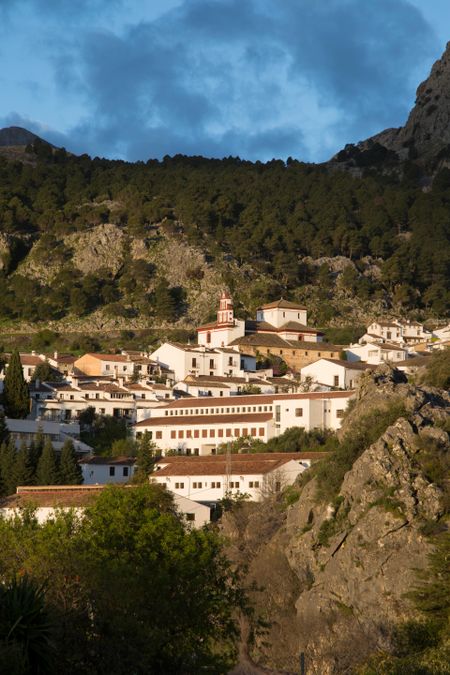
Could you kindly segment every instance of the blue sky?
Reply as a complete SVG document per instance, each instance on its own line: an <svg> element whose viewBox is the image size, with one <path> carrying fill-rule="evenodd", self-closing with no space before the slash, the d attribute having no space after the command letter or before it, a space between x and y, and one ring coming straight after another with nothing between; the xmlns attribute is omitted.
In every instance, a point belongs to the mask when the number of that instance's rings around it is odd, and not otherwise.
<svg viewBox="0 0 450 675"><path fill-rule="evenodd" d="M450 37L450 3L446 0L0 0L0 126L21 125L76 153L135 160L181 153L220 157L232 155L254 160L294 157L306 161L324 161L348 143L358 141L386 128L403 124L414 101L416 86L425 78Z"/></svg>

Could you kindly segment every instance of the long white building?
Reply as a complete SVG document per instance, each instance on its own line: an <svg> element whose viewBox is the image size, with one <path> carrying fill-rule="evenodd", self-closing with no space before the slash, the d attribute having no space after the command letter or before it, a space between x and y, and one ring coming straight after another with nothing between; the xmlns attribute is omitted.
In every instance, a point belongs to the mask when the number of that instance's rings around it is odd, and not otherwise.
<svg viewBox="0 0 450 675"><path fill-rule="evenodd" d="M165 486L169 490L178 495L200 502L215 502L228 496L247 495L252 501L258 501L267 496L275 494L294 482L298 475L307 469L312 462L325 457L326 453L315 452L311 453L264 453L219 455L207 457L163 457L156 465L149 479Z"/></svg>
<svg viewBox="0 0 450 675"><path fill-rule="evenodd" d="M292 427L301 427L308 431L315 428L335 430L339 428L349 399L353 395L353 391L338 391L283 394L270 394L231 396L225 398L209 397L191 398L174 401L152 409L149 418L138 422L132 428L133 434L138 439L147 431L164 454L170 450L183 454L204 455L215 454L218 446L241 437L253 437L265 442Z"/></svg>

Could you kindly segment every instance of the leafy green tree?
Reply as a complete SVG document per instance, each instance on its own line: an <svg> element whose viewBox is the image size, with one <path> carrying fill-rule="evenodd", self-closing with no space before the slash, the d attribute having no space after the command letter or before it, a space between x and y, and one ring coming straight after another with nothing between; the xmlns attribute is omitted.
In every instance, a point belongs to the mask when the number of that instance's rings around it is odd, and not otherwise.
<svg viewBox="0 0 450 675"><path fill-rule="evenodd" d="M37 485L54 485L59 483L59 475L55 451L50 439L47 439L44 445L43 451L39 459L36 472L36 481Z"/></svg>
<svg viewBox="0 0 450 675"><path fill-rule="evenodd" d="M19 352L15 349L11 355L5 377L4 384L4 390L3 397L5 412L8 417L15 418L24 418L28 415L30 408L30 404L28 388L24 378Z"/></svg>
<svg viewBox="0 0 450 675"><path fill-rule="evenodd" d="M224 555L220 538L213 530L194 530L186 527L177 514L170 494L160 486L147 484L128 488L110 487L103 490L81 520L72 513L62 513L43 525L38 525L30 515L8 521L0 518L0 580L6 580L21 570L40 583L51 575L51 583L45 587L45 596L59 629L55 636L56 650L53 659L55 672L86 673L120 675L152 673L159 675L169 673L225 675L235 663L238 632L236 622L238 610L246 606L239 584L239 578Z"/></svg>
<svg viewBox="0 0 450 675"><path fill-rule="evenodd" d="M81 467L77 460L74 445L71 439L67 439L64 443L61 451L59 467L59 476L60 482L64 485L72 485L81 484L83 481Z"/></svg>

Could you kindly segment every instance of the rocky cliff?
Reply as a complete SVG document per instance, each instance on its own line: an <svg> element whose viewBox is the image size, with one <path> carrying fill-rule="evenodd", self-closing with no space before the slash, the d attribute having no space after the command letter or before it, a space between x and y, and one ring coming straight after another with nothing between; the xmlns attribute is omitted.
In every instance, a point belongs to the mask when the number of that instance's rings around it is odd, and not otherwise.
<svg viewBox="0 0 450 675"><path fill-rule="evenodd" d="M450 397L435 390L396 383L392 371L387 368L363 378L357 401L342 430L343 437L351 433L370 409L384 411L401 400L406 412L359 456L345 476L338 494L331 500L319 498L313 469L309 482L304 474L299 501L284 510L281 505L267 502L254 509L249 504L224 520L224 529L231 541L230 550L235 560L248 567L247 582L257 584L259 590L252 592L257 614L267 627L256 631L254 641L242 646L241 665L235 672L298 672L300 651L305 653L308 673L318 675L349 673L373 651L390 648L390 636L393 625L413 614L412 604L405 596L415 583L417 570L426 567L431 544L425 533L441 522L448 505L442 484L432 482L424 461L424 452L449 452L449 437L444 428L450 412Z"/></svg>
<svg viewBox="0 0 450 675"><path fill-rule="evenodd" d="M404 126L385 130L366 140L354 145L349 145L332 159L332 164L339 163L347 168L373 166L395 167L399 163L409 160L431 173L449 164L450 160L450 41L443 55L433 66L429 77L417 87L415 104Z"/></svg>

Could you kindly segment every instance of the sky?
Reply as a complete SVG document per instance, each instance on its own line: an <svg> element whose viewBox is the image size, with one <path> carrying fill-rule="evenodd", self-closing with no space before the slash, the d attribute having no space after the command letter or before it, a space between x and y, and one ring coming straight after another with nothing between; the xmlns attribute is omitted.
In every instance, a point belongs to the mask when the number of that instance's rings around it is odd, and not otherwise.
<svg viewBox="0 0 450 675"><path fill-rule="evenodd" d="M22 126L75 153L137 161L181 153L211 157L239 156L244 159L267 161L276 158L318 162L327 160L348 143L358 142L384 129L403 125L414 102L416 89L450 40L450 2L446 0L0 0L0 126Z"/></svg>

